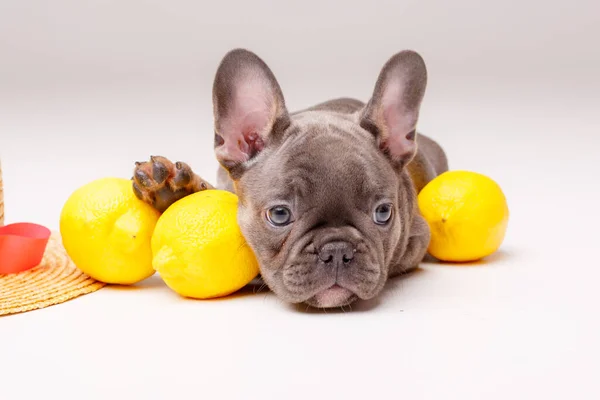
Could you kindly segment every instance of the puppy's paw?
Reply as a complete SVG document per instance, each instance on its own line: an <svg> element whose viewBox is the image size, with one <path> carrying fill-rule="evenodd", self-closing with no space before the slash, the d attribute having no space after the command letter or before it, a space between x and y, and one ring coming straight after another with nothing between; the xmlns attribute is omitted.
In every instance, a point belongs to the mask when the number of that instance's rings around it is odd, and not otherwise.
<svg viewBox="0 0 600 400"><path fill-rule="evenodd" d="M151 156L149 162L136 162L133 175L133 190L136 196L141 200L149 204L162 213L172 204L178 200L186 196L196 192L208 189L212 189L213 187L194 173L188 165L182 162L173 162L161 156Z"/></svg>

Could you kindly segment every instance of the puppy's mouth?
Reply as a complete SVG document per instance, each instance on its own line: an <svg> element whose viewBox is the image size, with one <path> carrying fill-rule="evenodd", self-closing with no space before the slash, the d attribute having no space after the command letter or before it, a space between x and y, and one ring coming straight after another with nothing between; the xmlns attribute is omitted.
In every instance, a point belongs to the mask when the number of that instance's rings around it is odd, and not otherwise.
<svg viewBox="0 0 600 400"><path fill-rule="evenodd" d="M355 301L358 297L350 290L340 286L337 284L334 285L317 293L313 297L306 301L306 303L314 307L323 308L333 308L342 307Z"/></svg>

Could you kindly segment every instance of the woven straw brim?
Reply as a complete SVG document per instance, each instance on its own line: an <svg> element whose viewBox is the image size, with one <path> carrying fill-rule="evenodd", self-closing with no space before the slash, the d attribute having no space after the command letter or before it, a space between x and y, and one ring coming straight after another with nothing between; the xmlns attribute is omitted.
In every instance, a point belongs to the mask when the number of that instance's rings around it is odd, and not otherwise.
<svg viewBox="0 0 600 400"><path fill-rule="evenodd" d="M1 163L0 166L0 227L4 225L4 198L3 187L2 172Z"/></svg>
<svg viewBox="0 0 600 400"><path fill-rule="evenodd" d="M0 275L0 316L24 312L43 308L65 302L76 297L96 291L106 285L93 279L79 270L68 256L62 244L59 233L53 232L50 238L41 263L32 269L16 274Z"/></svg>

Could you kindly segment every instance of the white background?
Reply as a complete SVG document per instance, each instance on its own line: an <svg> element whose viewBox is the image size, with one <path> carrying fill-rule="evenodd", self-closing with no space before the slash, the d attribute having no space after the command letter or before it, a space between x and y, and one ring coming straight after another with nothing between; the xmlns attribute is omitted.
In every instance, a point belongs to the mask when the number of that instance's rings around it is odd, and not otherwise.
<svg viewBox="0 0 600 400"><path fill-rule="evenodd" d="M430 78L419 128L445 146L452 169L467 169L491 175L505 191L512 212L507 237L501 250L484 262L462 266L427 264L410 277L392 281L383 296L346 313L310 312L284 304L267 291L254 295L252 287L228 299L204 302L179 299L156 276L133 288L108 288L52 308L0 319L0 400L44 398L89 399L258 398L262 399L351 398L463 399L597 399L600 395L597 381L599 350L598 339L599 269L597 260L600 84L600 8L595 1L355 1L201 1L1 0L0 5L0 157L4 173L7 222L34 221L56 229L62 205L74 188L103 176L131 177L133 162L157 154L189 162L202 176L214 182L216 164L212 151L211 83L219 60L232 47L246 47L256 52L270 65L282 86L289 108L295 110L332 97L349 96L367 100L382 64L395 52L409 47L420 52L427 62Z"/></svg>

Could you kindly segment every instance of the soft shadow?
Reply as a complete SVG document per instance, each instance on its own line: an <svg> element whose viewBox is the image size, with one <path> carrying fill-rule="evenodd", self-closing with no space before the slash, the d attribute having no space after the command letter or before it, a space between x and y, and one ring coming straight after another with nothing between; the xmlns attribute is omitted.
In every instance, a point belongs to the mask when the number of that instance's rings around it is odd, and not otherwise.
<svg viewBox="0 0 600 400"><path fill-rule="evenodd" d="M240 289L236 292L226 296L210 299L198 299L183 297L188 300L193 300L206 302L213 301L211 302L225 301L257 294L269 292L268 287L264 284L260 278L256 278L244 287ZM148 278L133 285L123 285L111 284L106 287L112 290L123 291L135 291L162 288L167 288L167 286L158 274L156 274ZM174 296L179 294L173 292Z"/></svg>
<svg viewBox="0 0 600 400"><path fill-rule="evenodd" d="M423 263L430 264L445 266L472 267L477 267L489 265L496 263L503 262L507 260L511 257L511 254L504 250L499 250L494 253L482 259L476 261L464 262L456 262L442 261L428 254L426 256L423 261Z"/></svg>
<svg viewBox="0 0 600 400"><path fill-rule="evenodd" d="M317 315L343 314L348 313L357 313L366 312L376 308L381 304L381 295L379 295L374 298L369 300L358 300L351 304L343 307L322 309L323 308L316 308L306 304L287 304L287 306L290 310L304 314Z"/></svg>
<svg viewBox="0 0 600 400"><path fill-rule="evenodd" d="M226 296L209 299L190 299L206 302L216 302L227 301L255 295L263 293L267 293L270 291L268 287L264 283L261 278L256 278L245 286L237 291L231 294Z"/></svg>
<svg viewBox="0 0 600 400"><path fill-rule="evenodd" d="M298 312L303 314L316 315L320 315L341 314L359 312L364 311L368 311L363 307L359 306L360 300L347 306L335 308L330 308L324 309L320 308L316 308L303 303L299 304L286 304L287 308L294 312ZM376 303L370 306L375 307Z"/></svg>
<svg viewBox="0 0 600 400"><path fill-rule="evenodd" d="M398 290L401 290L401 287L405 279L413 279L420 276L424 274L431 273L428 270L419 267L400 275L399 275L389 279L380 295L384 302L386 297L395 296Z"/></svg>
<svg viewBox="0 0 600 400"><path fill-rule="evenodd" d="M113 290L122 291L137 291L142 290L155 289L161 287L167 287L163 281L158 274L155 274L150 277L145 279L144 280L132 285L128 285L110 284L106 287Z"/></svg>

